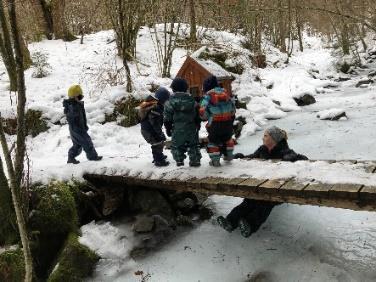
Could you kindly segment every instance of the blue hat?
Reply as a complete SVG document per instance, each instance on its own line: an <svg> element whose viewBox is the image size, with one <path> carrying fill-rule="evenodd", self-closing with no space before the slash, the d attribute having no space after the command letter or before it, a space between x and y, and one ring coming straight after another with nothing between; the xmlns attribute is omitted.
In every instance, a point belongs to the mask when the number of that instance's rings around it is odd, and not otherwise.
<svg viewBox="0 0 376 282"><path fill-rule="evenodd" d="M212 89L216 87L219 87L219 84L216 76L212 75L210 76L204 80L203 85L203 90L205 93Z"/></svg>
<svg viewBox="0 0 376 282"><path fill-rule="evenodd" d="M188 85L187 81L184 79L179 77L175 77L170 86L173 91L176 92L185 92L187 91L189 86Z"/></svg>
<svg viewBox="0 0 376 282"><path fill-rule="evenodd" d="M165 88L164 87L160 87L155 93L155 97L158 99L161 104L163 104L169 99L170 95L169 91Z"/></svg>

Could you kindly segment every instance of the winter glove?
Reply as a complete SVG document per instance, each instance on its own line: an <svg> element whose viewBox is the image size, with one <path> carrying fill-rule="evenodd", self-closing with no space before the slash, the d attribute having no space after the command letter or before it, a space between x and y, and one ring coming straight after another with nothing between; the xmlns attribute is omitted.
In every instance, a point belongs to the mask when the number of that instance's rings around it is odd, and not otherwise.
<svg viewBox="0 0 376 282"><path fill-rule="evenodd" d="M244 154L240 153L236 153L234 156L234 159L241 159L245 157Z"/></svg>

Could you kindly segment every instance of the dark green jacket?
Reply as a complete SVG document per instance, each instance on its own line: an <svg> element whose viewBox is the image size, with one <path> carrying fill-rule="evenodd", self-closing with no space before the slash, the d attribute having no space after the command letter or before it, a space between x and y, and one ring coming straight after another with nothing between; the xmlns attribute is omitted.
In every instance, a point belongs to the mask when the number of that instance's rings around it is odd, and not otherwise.
<svg viewBox="0 0 376 282"><path fill-rule="evenodd" d="M165 105L164 114L164 123L167 131L174 131L172 132L181 131L196 131L200 123L200 119L198 113L198 105L192 96L188 93L177 92L172 95Z"/></svg>

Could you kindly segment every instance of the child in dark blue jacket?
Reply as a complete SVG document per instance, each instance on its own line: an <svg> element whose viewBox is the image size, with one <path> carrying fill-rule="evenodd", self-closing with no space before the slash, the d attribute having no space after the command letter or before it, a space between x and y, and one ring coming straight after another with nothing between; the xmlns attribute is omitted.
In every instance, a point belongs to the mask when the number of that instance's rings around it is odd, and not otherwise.
<svg viewBox="0 0 376 282"><path fill-rule="evenodd" d="M149 95L144 102L143 102L137 107L138 113L140 119L141 127L141 133L144 138L151 146L153 158L153 162L155 166L166 166L170 163L165 159L168 157L163 154L164 142L166 138L162 130L163 122L163 118L164 106L165 102L169 99L170 95L169 91L165 88L161 87L156 91L155 95Z"/></svg>
<svg viewBox="0 0 376 282"><path fill-rule="evenodd" d="M94 161L98 161L102 159L102 156L98 156L91 139L87 132L88 130L86 115L83 101L81 101L84 96L81 87L78 85L72 85L68 90L68 95L69 99L65 99L63 102L64 110L69 126L70 135L73 145L69 150L68 155L68 159L67 163L77 164L80 162L75 159L82 151L82 148L85 152L88 160Z"/></svg>

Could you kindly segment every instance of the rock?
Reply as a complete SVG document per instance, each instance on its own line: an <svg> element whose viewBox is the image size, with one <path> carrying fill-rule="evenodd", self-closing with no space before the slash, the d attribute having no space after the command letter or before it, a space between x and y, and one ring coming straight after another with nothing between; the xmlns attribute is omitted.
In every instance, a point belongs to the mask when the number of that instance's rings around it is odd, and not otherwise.
<svg viewBox="0 0 376 282"><path fill-rule="evenodd" d="M337 82L341 82L350 80L351 78L347 76L340 75L339 77L334 80Z"/></svg>
<svg viewBox="0 0 376 282"><path fill-rule="evenodd" d="M376 75L376 70L373 70L368 73L368 77L375 77Z"/></svg>
<svg viewBox="0 0 376 282"><path fill-rule="evenodd" d="M236 95L235 97L235 105L236 109L241 109L239 108L246 109L247 109L247 105L248 101L241 100L240 101Z"/></svg>
<svg viewBox="0 0 376 282"><path fill-rule="evenodd" d="M68 238L54 268L47 281L48 282L73 281L82 281L91 275L94 269L95 265L99 259L99 256L92 251L87 247L79 243L77 235L71 233Z"/></svg>
<svg viewBox="0 0 376 282"><path fill-rule="evenodd" d="M178 217L177 215L176 221L177 225L184 226L193 226L193 222L191 218L187 216L183 215L179 215Z"/></svg>
<svg viewBox="0 0 376 282"><path fill-rule="evenodd" d="M105 187L107 188L103 190L104 199L102 209L102 213L105 217L111 214L120 208L123 204L124 190L122 187Z"/></svg>
<svg viewBox="0 0 376 282"><path fill-rule="evenodd" d="M182 211L183 213L187 213L191 211L195 208L196 204L196 203L193 199L189 198L185 198L184 200L181 200L176 203L178 209Z"/></svg>
<svg viewBox="0 0 376 282"><path fill-rule="evenodd" d="M135 224L134 222L133 230L134 232L141 233L151 232L154 228L154 218L149 216L141 216L137 218Z"/></svg>
<svg viewBox="0 0 376 282"><path fill-rule="evenodd" d="M202 206L200 206L198 212L199 212L200 220L206 220L210 219L213 215L214 214L212 210L208 207Z"/></svg>
<svg viewBox="0 0 376 282"><path fill-rule="evenodd" d="M148 215L161 215L169 221L173 221L174 213L169 203L166 199L159 191L153 190L148 190L134 190L130 191L130 196L128 200L128 206L131 211L139 211Z"/></svg>
<svg viewBox="0 0 376 282"><path fill-rule="evenodd" d="M312 104L316 102L315 98L310 94L306 93L303 96L299 97L294 97L294 99L298 106L304 106Z"/></svg>
<svg viewBox="0 0 376 282"><path fill-rule="evenodd" d="M130 255L133 259L144 257L149 251L156 249L160 247L172 236L173 230L170 226L167 220L162 217L158 215L155 215L151 217L154 221L154 228L152 232L142 234L138 234L136 238L139 242L135 244L135 247L131 250Z"/></svg>
<svg viewBox="0 0 376 282"><path fill-rule="evenodd" d="M245 282L274 282L278 281L278 280L275 274L269 271L259 271L255 273Z"/></svg>
<svg viewBox="0 0 376 282"><path fill-rule="evenodd" d="M22 250L18 248L19 249L8 250L0 254L0 281L13 281L15 282L20 281L24 281L25 268L24 263L24 259Z"/></svg>
<svg viewBox="0 0 376 282"><path fill-rule="evenodd" d="M235 118L235 121L233 126L234 130L234 134L235 138L239 138L241 134L243 128L246 123L246 119L244 117L240 116L239 116Z"/></svg>
<svg viewBox="0 0 376 282"><path fill-rule="evenodd" d="M355 86L356 87L361 87L363 85L367 85L373 83L373 80L371 79L361 79L363 80L359 80Z"/></svg>
<svg viewBox="0 0 376 282"><path fill-rule="evenodd" d="M331 109L327 110L321 111L316 116L322 120L329 120L333 121L338 120L344 118L344 119L348 119L348 118L344 110L340 109Z"/></svg>

